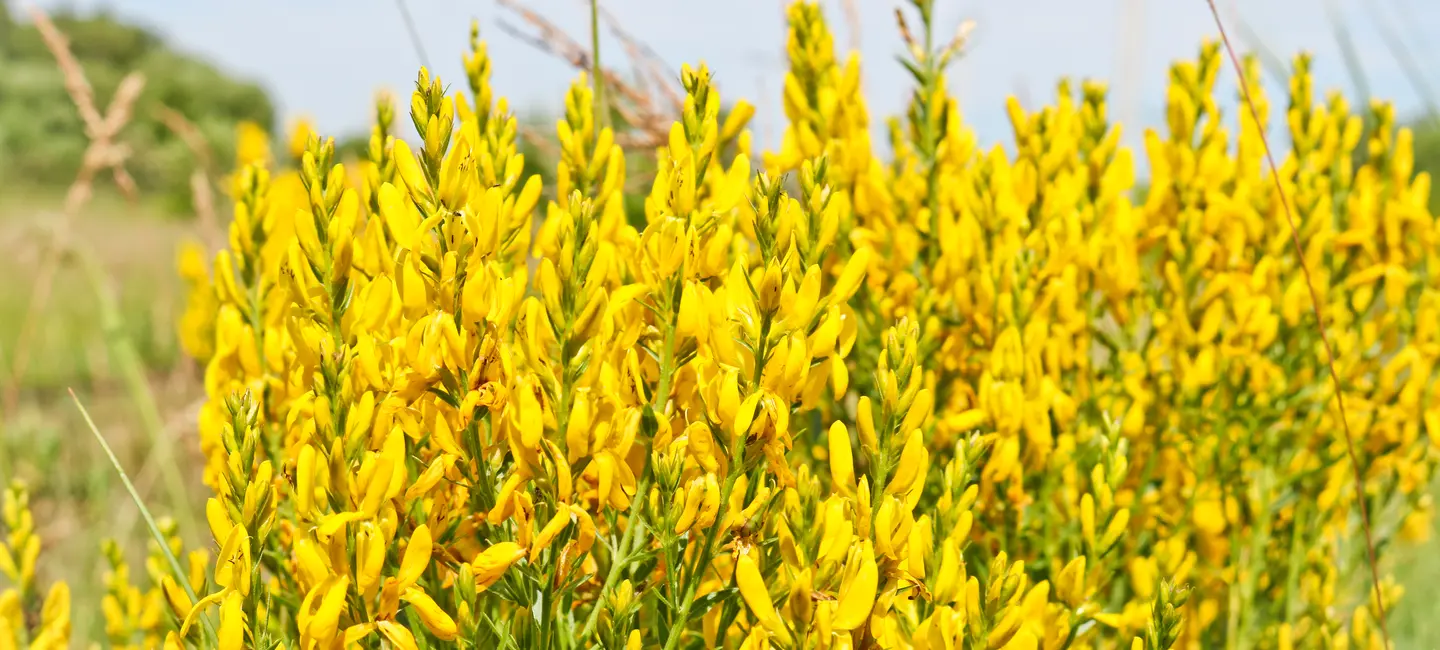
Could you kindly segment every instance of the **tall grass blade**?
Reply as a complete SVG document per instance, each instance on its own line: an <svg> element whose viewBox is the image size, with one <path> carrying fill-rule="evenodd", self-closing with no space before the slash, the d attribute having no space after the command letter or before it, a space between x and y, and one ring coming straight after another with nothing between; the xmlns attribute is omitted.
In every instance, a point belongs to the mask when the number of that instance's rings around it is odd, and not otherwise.
<svg viewBox="0 0 1440 650"><path fill-rule="evenodd" d="M422 39L415 24L405 0L394 0L412 46L415 49L417 57L422 66L430 68L428 57L424 48Z"/></svg>
<svg viewBox="0 0 1440 650"><path fill-rule="evenodd" d="M1370 13L1373 20L1382 33L1382 39L1392 55L1400 65L1411 85L1425 106L1426 116L1432 123L1440 119L1440 101L1437 101L1434 90L1429 83L1408 46L1375 2L1362 3Z"/></svg>
<svg viewBox="0 0 1440 650"><path fill-rule="evenodd" d="M1243 18L1236 7L1232 14L1235 25L1242 41L1257 55L1262 66L1272 78L1284 80L1289 76L1288 67L1281 58L1265 45L1264 39Z"/></svg>
<svg viewBox="0 0 1440 650"><path fill-rule="evenodd" d="M182 587L193 604L200 600L192 589L187 574L171 550L168 543L155 520L120 462L72 388L67 390L90 430L104 451L111 464L116 471L146 523L152 537L160 547L176 580ZM210 619L201 617L207 628L211 627Z"/></svg>
<svg viewBox="0 0 1440 650"><path fill-rule="evenodd" d="M1349 29L1340 15L1335 0L1326 0L1324 5L1327 19L1331 24L1337 44L1340 49L1347 73L1355 87L1357 98L1366 107L1372 99L1368 78L1364 71L1362 63Z"/></svg>

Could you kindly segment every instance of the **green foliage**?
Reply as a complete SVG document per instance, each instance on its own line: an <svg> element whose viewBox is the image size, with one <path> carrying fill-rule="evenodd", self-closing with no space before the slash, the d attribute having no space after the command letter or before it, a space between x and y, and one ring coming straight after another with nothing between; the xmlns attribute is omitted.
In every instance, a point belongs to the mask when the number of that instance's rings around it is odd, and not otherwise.
<svg viewBox="0 0 1440 650"><path fill-rule="evenodd" d="M1424 172L1430 174L1432 185L1429 201L1429 207L1432 214L1440 214L1440 193L1433 184L1440 179L1440 118L1428 117L1417 120L1411 127L1414 131L1414 142L1413 149L1415 172Z"/></svg>
<svg viewBox="0 0 1440 650"><path fill-rule="evenodd" d="M269 130L274 122L274 107L266 92L255 83L236 79L205 61L170 48L158 34L102 12L91 15L61 13L52 18L66 36L95 93L97 109L103 114L122 79L133 70L145 75L146 86L120 139L134 152L127 166L143 193L164 198L167 205L181 211L189 209L189 175L198 162L182 140L159 120L157 110L166 106L190 120L204 136L222 169L233 159L235 125L242 120L254 121ZM88 143L80 116L64 87L64 78L33 24L19 24L6 12L0 14L0 174L9 182L28 182L40 186L64 187L74 178Z"/></svg>

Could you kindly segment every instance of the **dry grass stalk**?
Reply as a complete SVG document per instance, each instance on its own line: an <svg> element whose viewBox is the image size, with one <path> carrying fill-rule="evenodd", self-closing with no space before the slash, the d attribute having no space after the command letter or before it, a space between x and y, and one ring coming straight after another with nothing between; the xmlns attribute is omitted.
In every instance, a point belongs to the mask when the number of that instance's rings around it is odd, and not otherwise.
<svg viewBox="0 0 1440 650"><path fill-rule="evenodd" d="M543 132L533 126L521 125L519 128L519 133L525 140L538 149L548 159L557 159L563 154L560 148L553 138L545 136Z"/></svg>
<svg viewBox="0 0 1440 650"><path fill-rule="evenodd" d="M678 112L676 89L670 88L667 94L669 108L663 108L657 98L610 68L603 68L604 80L613 109L630 128L630 132L616 133L616 142L627 148L653 148L666 141L670 124ZM521 5L518 0L498 0L499 5L513 12L534 29L535 34L530 34L501 20L498 24L502 30L542 51L562 59L577 69L588 71L592 69L591 52L545 17ZM674 82L659 75L662 80L661 87ZM632 51L644 51L638 44ZM613 19L607 19L612 25L612 33L615 29Z"/></svg>
<svg viewBox="0 0 1440 650"><path fill-rule="evenodd" d="M842 0L842 5L849 34L849 49L853 51L860 51L861 47L861 25L862 23L857 0Z"/></svg>
<svg viewBox="0 0 1440 650"><path fill-rule="evenodd" d="M649 45L631 35L616 17L601 6L600 12L612 35L621 43L633 65L637 66L637 83L647 91L651 84L663 94L677 114L683 107L683 95L673 82L679 75Z"/></svg>
<svg viewBox="0 0 1440 650"><path fill-rule="evenodd" d="M1271 176L1288 224L1298 264L1310 298L1319 337L1326 355L1325 359L1333 385L1335 402L1345 439L1347 455L1352 469L1356 501L1359 510L1373 590L1372 602L1376 608L1375 616L1386 648L1392 647L1385 602L1366 495L1364 473L1361 467L1347 413L1342 382L1336 367L1336 355L1327 330L1327 321L1324 314L1325 299L1314 281L1300 236L1290 197L1286 192L1270 144L1262 127L1258 131ZM1263 123L1254 101L1241 63L1229 38L1215 0L1207 0L1212 15L1224 47L1236 74L1243 101L1258 128Z"/></svg>
<svg viewBox="0 0 1440 650"><path fill-rule="evenodd" d="M18 399L19 386L28 364L32 336L52 291L55 277L68 246L68 222L92 199L95 176L106 169L111 171L117 187L132 201L136 196L136 186L123 164L130 154L130 148L114 140L131 116L131 110L144 85L144 76L134 71L122 80L103 117L96 107L93 91L81 67L70 51L68 41L43 11L31 7L32 19L45 44L55 58L64 78L64 83L84 123L87 136L90 140L76 177L67 191L61 217L53 223L50 240L43 246L38 271L16 344L5 398L6 412L13 412Z"/></svg>

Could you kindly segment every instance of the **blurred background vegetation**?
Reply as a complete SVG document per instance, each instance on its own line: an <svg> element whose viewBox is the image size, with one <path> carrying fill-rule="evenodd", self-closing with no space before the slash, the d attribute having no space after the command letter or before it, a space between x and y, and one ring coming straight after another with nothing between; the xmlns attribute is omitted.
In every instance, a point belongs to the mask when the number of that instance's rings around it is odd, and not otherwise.
<svg viewBox="0 0 1440 650"><path fill-rule="evenodd" d="M274 135L276 153L286 150L274 103L261 84L232 75L203 60L170 47L157 33L106 14L57 13L51 18L69 40L103 112L121 79L132 70L145 74L146 85L120 138L133 152L126 165L140 189L138 202L121 199L102 174L97 196L71 223L72 243L87 250L114 292L120 317L116 331L106 331L99 317L93 278L69 263L62 266L32 339L19 342L43 248L32 227L58 215L62 195L75 176L89 140L54 58L33 25L0 0L0 277L0 389L5 388L17 344L28 347L28 371L18 379L18 399L0 406L0 485L16 477L31 483L40 536L46 541L41 579L67 578L75 595L74 620L77 638L98 639L104 624L99 615L107 562L99 551L99 538L114 537L136 558L148 544L137 512L85 428L65 389L75 389L156 512L199 511L207 491L198 483L198 451L193 441L195 416L202 396L200 369L183 356L174 331L186 290L176 271L176 253L181 243L198 237L190 176L202 161L159 116L163 108L178 112L201 133L220 174L234 161L236 126L250 120ZM1434 605L1440 598L1440 555L1434 544L1402 552L1400 577L1410 590L1392 624L1400 648L1440 647L1440 621ZM562 109L558 106L520 109L527 173L539 173L553 189L553 118ZM148 433L119 376L113 341L126 340L136 351L163 418L161 431ZM1440 176L1440 124L1430 117L1414 117L1416 170ZM183 500L172 500L161 484L156 444L171 445L195 487ZM639 147L627 164L633 181L625 200L632 221L642 221L650 160ZM369 133L335 134L343 156L363 156ZM222 220L228 215L227 199L216 196L216 210ZM1431 194L1431 212L1440 212L1440 190Z"/></svg>
<svg viewBox="0 0 1440 650"><path fill-rule="evenodd" d="M67 12L51 17L66 36L96 95L97 105L102 114L123 77L134 70L145 75L146 83L131 120L120 137L134 151L127 166L142 193L163 199L163 207L178 214L190 209L189 174L198 161L180 138L158 118L162 107L178 112L197 127L220 162L234 159L234 133L239 120L249 120L271 131L275 123L275 107L264 89L256 83L229 75L207 62L170 48L158 34L139 26L127 24L104 12L83 15ZM65 88L63 76L34 26L13 16L7 4L0 1L0 175L9 186L22 183L45 187L65 187L76 174L88 141L81 120Z"/></svg>

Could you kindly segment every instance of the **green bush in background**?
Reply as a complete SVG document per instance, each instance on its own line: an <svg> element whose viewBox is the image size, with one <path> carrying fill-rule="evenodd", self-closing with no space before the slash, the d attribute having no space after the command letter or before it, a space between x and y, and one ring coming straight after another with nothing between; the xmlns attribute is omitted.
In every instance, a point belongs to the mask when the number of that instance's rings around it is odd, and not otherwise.
<svg viewBox="0 0 1440 650"><path fill-rule="evenodd" d="M119 137L134 150L127 167L144 195L163 198L166 205L182 212L190 203L189 175L199 162L181 139L158 119L156 110L166 106L190 120L206 138L219 165L228 165L233 158L235 126L242 120L252 121L273 132L275 108L266 91L258 84L229 75L203 60L171 48L158 34L146 28L125 23L104 11L87 16L64 10L51 17L68 39L95 92L97 108L103 113L120 82L131 70L145 74L146 84L131 121ZM8 183L27 182L40 188L64 187L75 177L87 143L82 122L66 90L60 70L33 25L19 22L4 2L0 0L0 173Z"/></svg>

